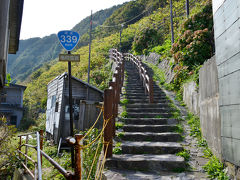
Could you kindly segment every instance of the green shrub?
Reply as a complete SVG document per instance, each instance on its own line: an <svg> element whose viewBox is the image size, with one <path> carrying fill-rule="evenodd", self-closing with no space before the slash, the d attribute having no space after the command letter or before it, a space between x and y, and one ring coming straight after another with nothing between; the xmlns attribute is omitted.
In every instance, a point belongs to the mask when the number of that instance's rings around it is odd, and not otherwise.
<svg viewBox="0 0 240 180"><path fill-rule="evenodd" d="M172 45L171 40L167 39L167 41L166 39L162 45L160 45L156 46L149 51L154 52L161 55L160 60L161 61L162 59L171 57L172 55L170 52Z"/></svg>
<svg viewBox="0 0 240 180"><path fill-rule="evenodd" d="M7 121L6 118L2 117L0 119L0 163L0 177L3 179L11 179L11 175L13 174L15 167L19 165L19 161L16 157L16 153L17 141L15 141L14 136L15 131L16 133L16 128L13 126L9 126Z"/></svg>

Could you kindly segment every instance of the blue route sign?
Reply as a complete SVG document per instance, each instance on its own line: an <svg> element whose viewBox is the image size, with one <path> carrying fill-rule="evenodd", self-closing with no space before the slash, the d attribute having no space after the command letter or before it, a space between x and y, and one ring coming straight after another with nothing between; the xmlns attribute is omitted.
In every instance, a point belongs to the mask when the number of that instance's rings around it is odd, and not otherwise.
<svg viewBox="0 0 240 180"><path fill-rule="evenodd" d="M77 32L71 31L65 30L67 31L62 31L58 32L58 37L60 42L64 49L67 49L65 50L69 51L73 50L78 43L80 35L79 37L79 34Z"/></svg>

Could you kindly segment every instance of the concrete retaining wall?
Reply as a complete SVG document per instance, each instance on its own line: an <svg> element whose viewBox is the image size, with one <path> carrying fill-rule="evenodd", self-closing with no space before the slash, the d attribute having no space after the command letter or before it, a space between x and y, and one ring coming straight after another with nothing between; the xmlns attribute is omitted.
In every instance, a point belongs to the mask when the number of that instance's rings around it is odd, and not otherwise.
<svg viewBox="0 0 240 180"><path fill-rule="evenodd" d="M183 96L183 100L191 112L200 117L201 127L202 133L213 153L221 159L221 155L222 151L221 146L221 122L219 112L219 101L218 74L215 56L204 63L203 67L200 69L199 82L199 90L197 90L196 82L191 82L184 84L183 89L184 87Z"/></svg>
<svg viewBox="0 0 240 180"><path fill-rule="evenodd" d="M159 60L161 56L158 54L154 53L150 53L150 54L146 56L147 55L144 55L138 56L139 59L149 62L158 66L158 68L164 71L165 75L165 77L166 83L170 83L173 79L175 75L175 74L171 67L171 61L174 61L172 60L165 59L163 60L159 63Z"/></svg>
<svg viewBox="0 0 240 180"><path fill-rule="evenodd" d="M183 100L187 106L190 111L196 115L199 115L200 111L199 104L199 93L197 91L197 87L196 83L192 81L193 82L191 82L184 84L183 89Z"/></svg>
<svg viewBox="0 0 240 180"><path fill-rule="evenodd" d="M207 141L209 146L215 155L216 155L221 159L222 148L221 147L221 121L219 113L219 90L218 85L219 87L218 78L218 73L217 68L216 61L215 57L211 58L211 59L204 63L203 67L200 69L199 86L199 100L200 114L200 118L202 133L204 137Z"/></svg>

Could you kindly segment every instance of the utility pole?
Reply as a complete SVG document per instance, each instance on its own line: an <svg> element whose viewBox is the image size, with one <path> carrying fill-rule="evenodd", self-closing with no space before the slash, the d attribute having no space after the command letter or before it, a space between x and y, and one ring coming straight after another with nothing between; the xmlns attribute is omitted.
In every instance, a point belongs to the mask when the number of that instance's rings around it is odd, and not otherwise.
<svg viewBox="0 0 240 180"><path fill-rule="evenodd" d="M121 53L122 49L121 38L123 27L125 25L121 24L120 35L120 41L119 50Z"/></svg>
<svg viewBox="0 0 240 180"><path fill-rule="evenodd" d="M173 20L172 6L172 0L170 0L170 11L171 25L171 39L172 45L174 42L174 33Z"/></svg>
<svg viewBox="0 0 240 180"><path fill-rule="evenodd" d="M90 68L91 54L91 47L92 33L92 9L91 11L90 24L89 39L89 52L88 67L88 85L90 82ZM89 98L89 88L87 88L87 101Z"/></svg>
<svg viewBox="0 0 240 180"><path fill-rule="evenodd" d="M189 16L189 0L186 0L186 13L188 19Z"/></svg>
<svg viewBox="0 0 240 180"><path fill-rule="evenodd" d="M88 68L88 84L90 81L90 67L91 53L91 47L92 33L92 9L91 11L90 24L89 39L89 53Z"/></svg>

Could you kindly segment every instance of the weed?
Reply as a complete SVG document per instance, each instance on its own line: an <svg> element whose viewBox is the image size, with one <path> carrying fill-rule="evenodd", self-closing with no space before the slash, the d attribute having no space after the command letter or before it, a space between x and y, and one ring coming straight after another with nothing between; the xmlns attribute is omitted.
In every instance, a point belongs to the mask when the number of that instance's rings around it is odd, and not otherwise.
<svg viewBox="0 0 240 180"><path fill-rule="evenodd" d="M191 129L190 135L197 138L198 142L198 146L202 147L204 148L203 153L204 153L204 157L209 158L209 160L206 165L203 166L203 168L208 174L211 179L227 180L229 179L224 169L224 167L223 165L215 155L213 155L213 154L209 148L208 148L206 140L203 139L200 126L200 119L192 114L190 112L187 117L188 123L190 125Z"/></svg>
<svg viewBox="0 0 240 180"><path fill-rule="evenodd" d="M190 157L190 151L185 149L182 151L177 153L176 155L179 156L183 157L185 161L189 161Z"/></svg>
<svg viewBox="0 0 240 180"><path fill-rule="evenodd" d="M117 122L116 121L115 126L117 130L119 129L122 129L123 125L123 123L121 122Z"/></svg>
<svg viewBox="0 0 240 180"><path fill-rule="evenodd" d="M212 156L206 165L203 166L203 169L208 172L208 177L212 179L216 179L216 178L220 180L227 180L229 179L225 170L224 169L224 165L219 160L216 156Z"/></svg>
<svg viewBox="0 0 240 180"><path fill-rule="evenodd" d="M117 132L117 137L119 138L123 138L124 134L123 132L119 132L118 134Z"/></svg>
<svg viewBox="0 0 240 180"><path fill-rule="evenodd" d="M128 116L128 115L127 111L124 110L120 115L121 118L127 118Z"/></svg>
<svg viewBox="0 0 240 180"><path fill-rule="evenodd" d="M204 157L209 158L213 156L213 153L211 151L207 146L203 151L204 155Z"/></svg>
<svg viewBox="0 0 240 180"><path fill-rule="evenodd" d="M114 149L113 150L113 154L122 154L121 143L122 142L118 142L117 144L116 142Z"/></svg>
<svg viewBox="0 0 240 180"><path fill-rule="evenodd" d="M161 119L163 117L161 115L157 115L153 118L157 118Z"/></svg>
<svg viewBox="0 0 240 180"><path fill-rule="evenodd" d="M201 147L207 147L207 141L204 139L200 139L198 142L198 146Z"/></svg>
<svg viewBox="0 0 240 180"><path fill-rule="evenodd" d="M121 105L127 105L129 102L129 100L127 99L122 99L120 102Z"/></svg>
<svg viewBox="0 0 240 180"><path fill-rule="evenodd" d="M177 124L175 129L175 133L176 132L180 134L182 134L184 132L183 125L181 124Z"/></svg>
<svg viewBox="0 0 240 180"><path fill-rule="evenodd" d="M122 154L122 149L118 147L115 147L113 150L113 154Z"/></svg>

